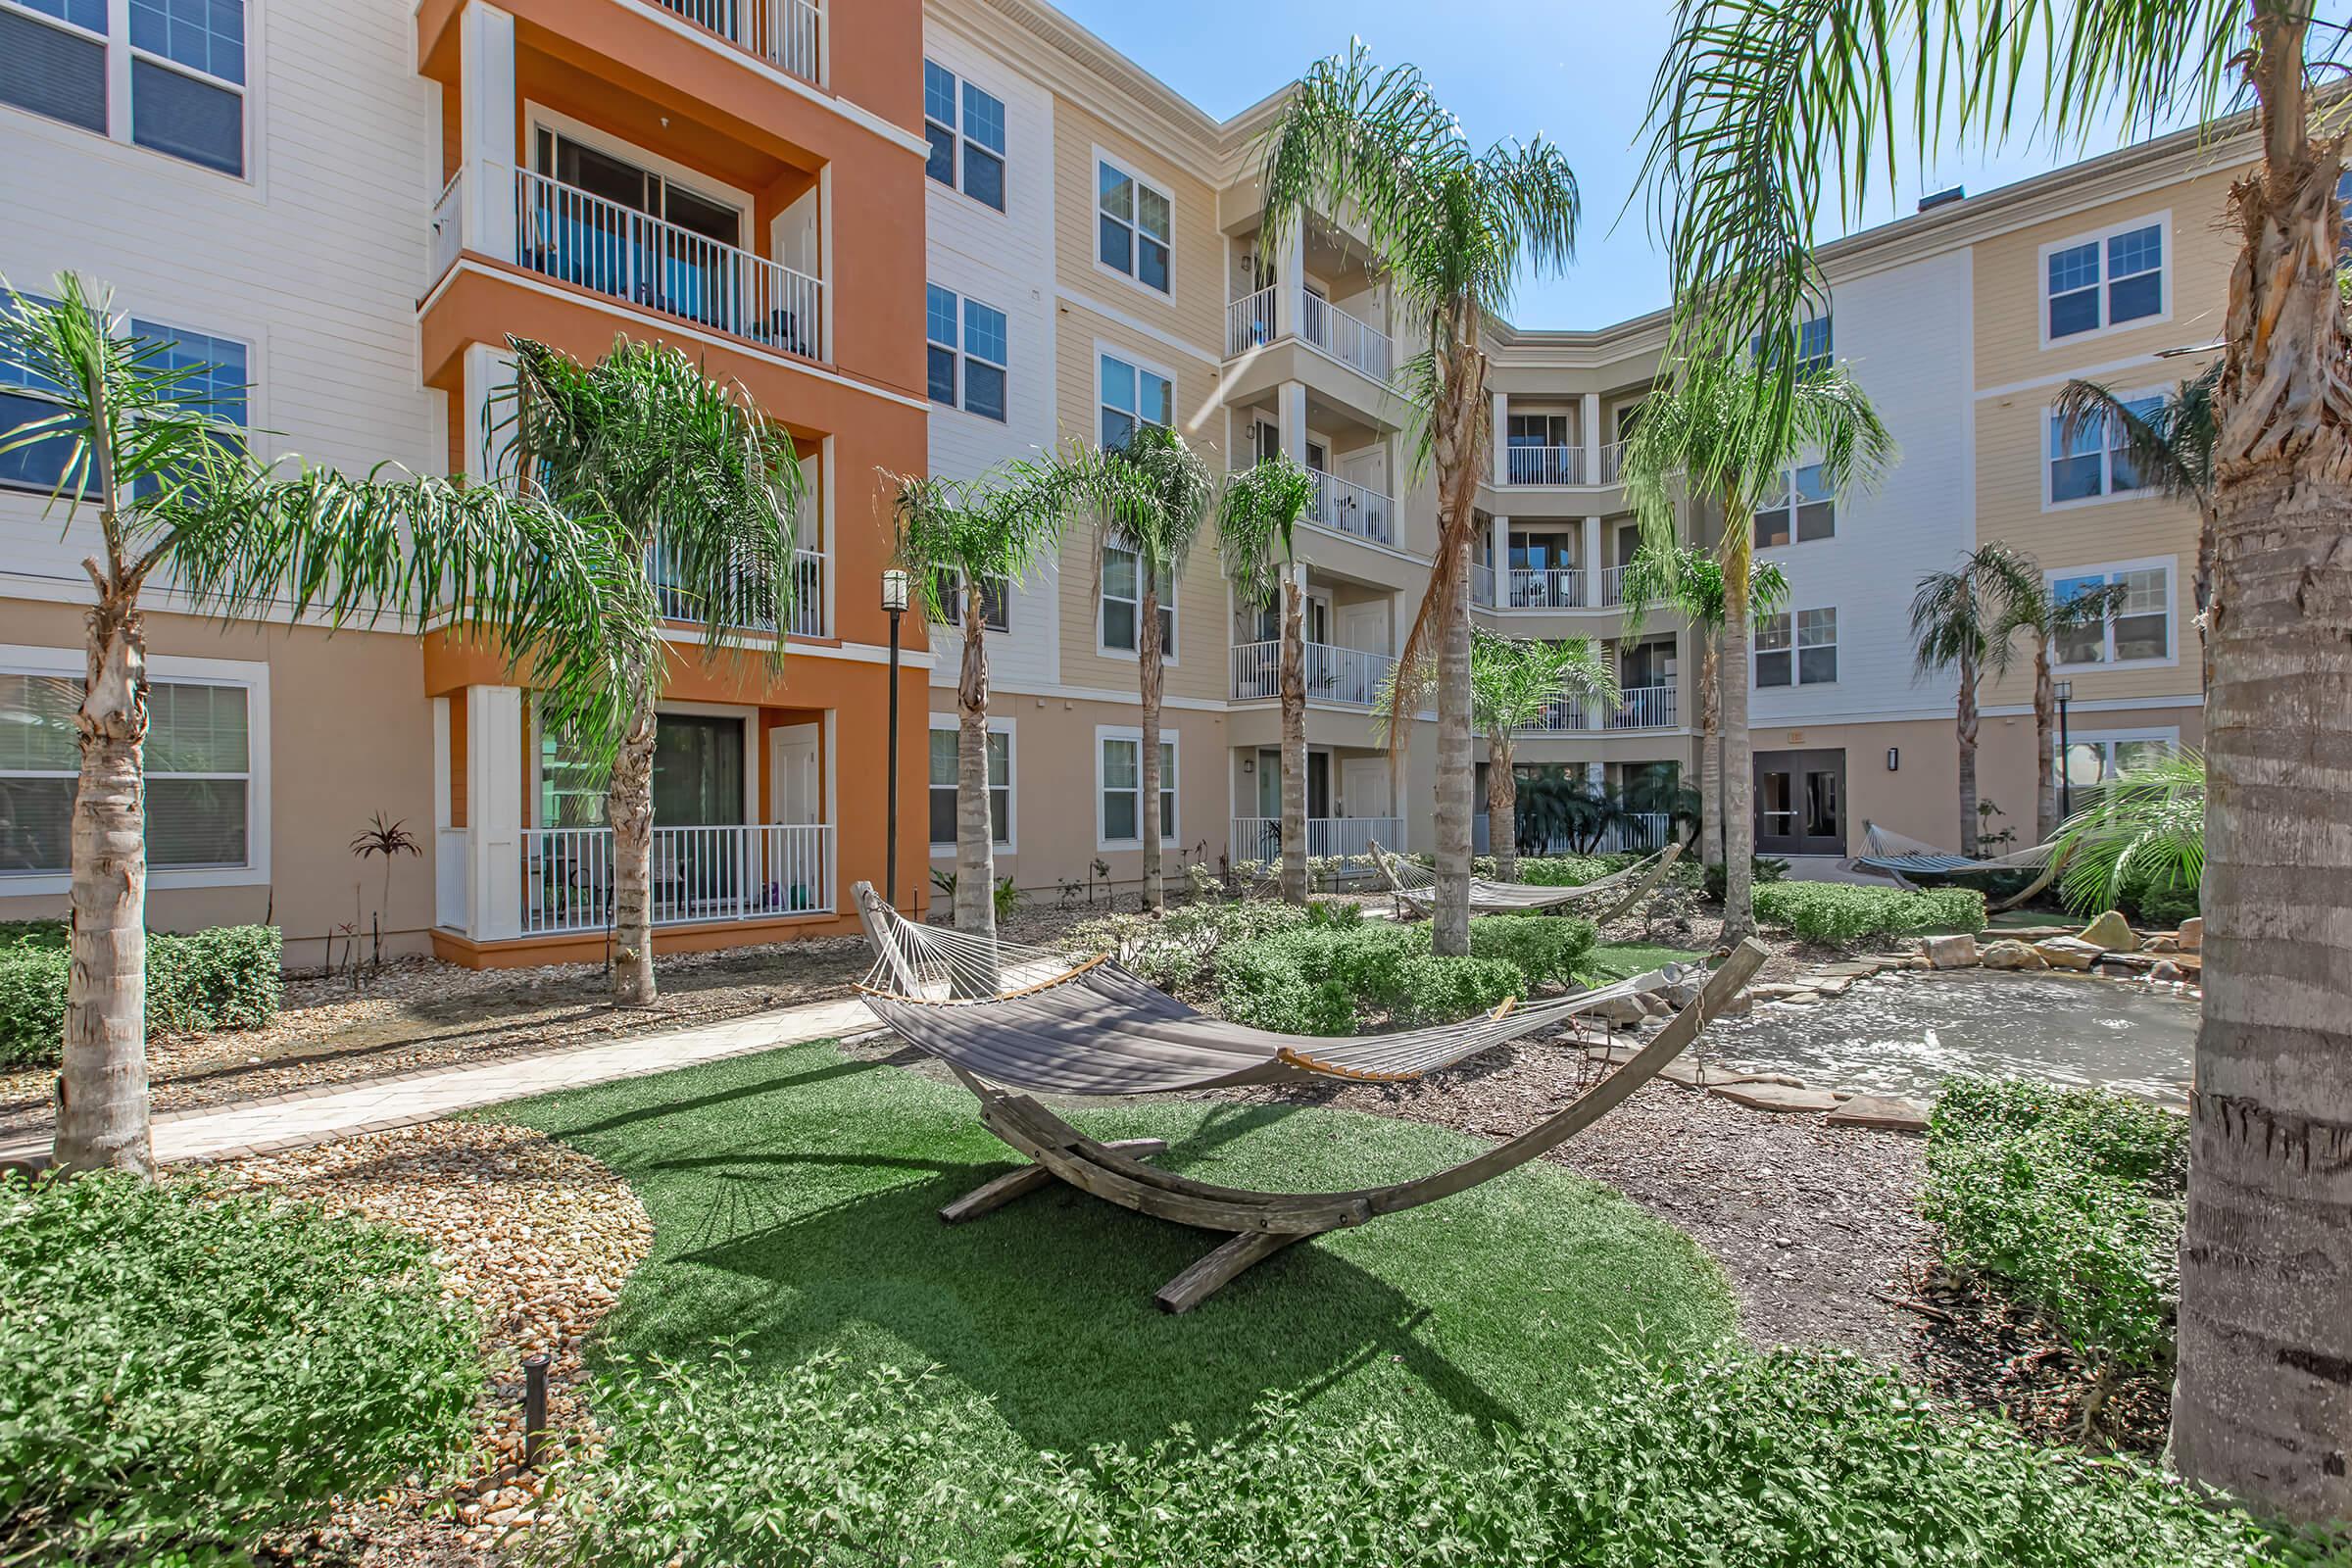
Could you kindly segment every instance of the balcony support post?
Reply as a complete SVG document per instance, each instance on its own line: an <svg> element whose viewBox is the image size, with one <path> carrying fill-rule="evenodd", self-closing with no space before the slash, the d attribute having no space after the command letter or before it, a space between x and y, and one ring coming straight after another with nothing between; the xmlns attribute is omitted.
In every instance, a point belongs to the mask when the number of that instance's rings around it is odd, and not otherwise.
<svg viewBox="0 0 2352 1568"><path fill-rule="evenodd" d="M522 860L522 818L526 714L522 690L513 686L473 686L466 691L466 806L469 829L468 905L471 930L475 940L498 940L520 935L525 887Z"/></svg>
<svg viewBox="0 0 2352 1568"><path fill-rule="evenodd" d="M1595 514L1583 519L1580 559L1582 590L1579 603L1586 608L1598 608L1602 599L1602 519Z"/></svg>
<svg viewBox="0 0 2352 1568"><path fill-rule="evenodd" d="M1303 337L1305 332L1304 310L1303 238L1298 224L1294 223L1287 228L1271 259L1277 290L1276 334ZM1301 449L1291 454L1304 461Z"/></svg>
<svg viewBox="0 0 2352 1568"><path fill-rule="evenodd" d="M1510 608L1512 603L1509 558L1509 529L1510 519L1507 515L1496 514L1491 517L1493 566L1494 577L1494 600L1497 607Z"/></svg>
<svg viewBox="0 0 2352 1568"><path fill-rule="evenodd" d="M1498 487L1508 483L1507 434L1508 430L1508 398L1505 392L1498 390L1492 394L1493 405L1491 454L1493 468L1492 482ZM1497 570L1502 570L1502 564L1498 559Z"/></svg>
<svg viewBox="0 0 2352 1568"><path fill-rule="evenodd" d="M1586 484L1597 484L1600 479L1599 462L1600 436L1600 398L1597 392L1586 392L1581 398L1580 430L1582 452L1580 481Z"/></svg>
<svg viewBox="0 0 2352 1568"><path fill-rule="evenodd" d="M466 172L465 247L508 262L515 258L516 184L513 172L517 166L514 17L504 10L475 0L463 8L459 21L461 159Z"/></svg>

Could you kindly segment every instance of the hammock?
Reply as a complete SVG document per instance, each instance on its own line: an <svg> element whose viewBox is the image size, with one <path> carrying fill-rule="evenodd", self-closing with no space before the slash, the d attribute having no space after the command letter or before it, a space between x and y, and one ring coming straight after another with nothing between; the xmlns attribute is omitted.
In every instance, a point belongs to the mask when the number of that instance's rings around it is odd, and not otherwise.
<svg viewBox="0 0 2352 1568"><path fill-rule="evenodd" d="M1978 858L1941 852L1934 846L1865 820L1865 852L1853 858L1851 865L1883 873L1905 889L1914 889L1914 879L1944 878L2027 870L2039 872L2023 890L1990 906L1995 912L2013 907L2039 894L2054 880L2062 866L2054 843L2034 846L1997 857Z"/></svg>
<svg viewBox="0 0 2352 1568"><path fill-rule="evenodd" d="M1679 841L1622 869L1586 884L1561 887L1500 882L1475 877L1471 879L1469 906L1476 913L1537 913L1598 901L1633 883L1632 889L1594 919L1603 926L1624 915L1660 883L1683 852ZM1435 876L1426 868L1389 854L1375 841L1368 848L1396 898L1424 910L1435 903Z"/></svg>
<svg viewBox="0 0 2352 1568"><path fill-rule="evenodd" d="M1613 1108L1687 1047L1763 963L1766 950L1747 941L1705 980L1699 995L1634 1056L1570 1103L1504 1144L1420 1180L1343 1193L1279 1194L1223 1188L1161 1170L1142 1157L1166 1149L1156 1139L1104 1143L1087 1137L1031 1097L1040 1093L1123 1097L1312 1079L1398 1082L1450 1066L1496 1045L1561 1024L1613 999L1678 982L1685 971L1673 967L1567 998L1500 1008L1461 1023L1382 1036L1335 1038L1281 1035L1206 1017L1129 973L1106 953L1074 964L1065 956L907 921L860 881L852 893L876 961L859 990L868 1008L903 1039L940 1059L980 1101L982 1124L1030 1161L940 1209L950 1224L975 1218L1057 1179L1119 1205L1232 1238L1161 1289L1155 1299L1166 1311L1186 1311L1247 1268L1294 1242L1459 1192L1542 1154Z"/></svg>

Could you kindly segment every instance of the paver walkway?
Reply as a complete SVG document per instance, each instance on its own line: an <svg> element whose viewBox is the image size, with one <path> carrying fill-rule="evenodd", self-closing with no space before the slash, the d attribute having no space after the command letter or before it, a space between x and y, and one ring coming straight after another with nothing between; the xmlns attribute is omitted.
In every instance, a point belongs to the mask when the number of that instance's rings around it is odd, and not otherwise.
<svg viewBox="0 0 2352 1568"><path fill-rule="evenodd" d="M713 1024L465 1066L446 1067L293 1092L281 1096L157 1115L152 1129L155 1157L162 1163L193 1162L276 1151L440 1118L456 1111L580 1086L658 1073L727 1057L858 1032L875 1026L872 1012L852 999L785 1007ZM0 1164L45 1161L51 1136L45 1131L0 1145Z"/></svg>

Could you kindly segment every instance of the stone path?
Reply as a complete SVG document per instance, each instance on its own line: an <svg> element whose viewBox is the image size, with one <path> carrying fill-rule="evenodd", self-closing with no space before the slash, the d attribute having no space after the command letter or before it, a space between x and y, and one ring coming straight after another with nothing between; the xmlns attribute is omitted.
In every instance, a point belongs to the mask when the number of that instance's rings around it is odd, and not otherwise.
<svg viewBox="0 0 2352 1568"><path fill-rule="evenodd" d="M874 1018L862 1004L854 1000L802 1004L698 1027L466 1066L436 1068L154 1117L154 1154L161 1163L196 1162L283 1150L444 1117L457 1111L581 1086L642 1076L808 1041L838 1037L870 1028ZM0 1167L45 1163L51 1136L47 1131L0 1144Z"/></svg>

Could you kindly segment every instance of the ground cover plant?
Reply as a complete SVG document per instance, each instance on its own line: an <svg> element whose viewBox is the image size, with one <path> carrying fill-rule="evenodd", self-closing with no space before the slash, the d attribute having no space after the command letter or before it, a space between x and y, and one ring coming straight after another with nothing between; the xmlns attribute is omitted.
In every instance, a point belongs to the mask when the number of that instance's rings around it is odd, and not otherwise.
<svg viewBox="0 0 2352 1568"><path fill-rule="evenodd" d="M262 1027L276 1015L282 995L282 939L276 926L217 927L188 935L149 932L146 939L146 1023L151 1034L198 1033ZM71 959L64 921L47 920L0 924L0 1065L36 1065L59 1060Z"/></svg>
<svg viewBox="0 0 2352 1568"><path fill-rule="evenodd" d="M1755 887L1752 897L1755 913L1763 923L1790 928L1799 939L1837 947L1869 938L1901 936L1933 931L1979 932L1986 925L1985 902L1982 892L1958 888L1912 891L1803 881L1783 881Z"/></svg>
<svg viewBox="0 0 2352 1568"><path fill-rule="evenodd" d="M481 1380L473 1317L444 1300L421 1242L307 1206L222 1196L196 1179L157 1183L96 1173L69 1182L0 1177L0 1561L181 1568L248 1562L246 1549L264 1534L309 1519L332 1494L368 1490L411 1470L431 1470L465 1439Z"/></svg>
<svg viewBox="0 0 2352 1568"><path fill-rule="evenodd" d="M1453 1021L1574 979L1574 968L1592 949L1595 932L1590 921L1546 916L1483 916L1470 921L1471 954L1463 957L1434 955L1429 923L1321 922L1236 944L1218 956L1215 999L1219 1010L1236 1021L1285 1033L1334 1035L1359 1033L1384 1021L1407 1027Z"/></svg>

